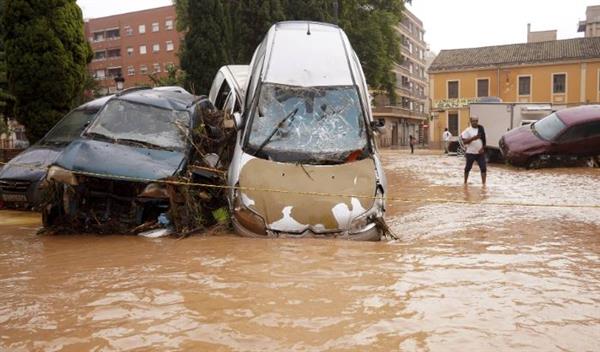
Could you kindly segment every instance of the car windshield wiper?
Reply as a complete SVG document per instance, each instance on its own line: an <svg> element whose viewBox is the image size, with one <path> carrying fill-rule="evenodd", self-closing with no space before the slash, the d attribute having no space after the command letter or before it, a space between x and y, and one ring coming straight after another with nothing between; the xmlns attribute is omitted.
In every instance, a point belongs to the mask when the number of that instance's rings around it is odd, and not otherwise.
<svg viewBox="0 0 600 352"><path fill-rule="evenodd" d="M281 130L281 129L286 121L291 119L290 123L293 122L293 119L298 111L298 108L296 108L282 119L273 130L265 140L254 153L253 155L255 156L262 151L262 150L271 140L276 133Z"/></svg>
<svg viewBox="0 0 600 352"><path fill-rule="evenodd" d="M175 148L171 148L162 146L148 142L134 139L121 138L117 138L116 140L115 138L115 143L120 144L120 143L131 144L136 144L140 146L149 148L154 149L164 149L171 150Z"/></svg>
<svg viewBox="0 0 600 352"><path fill-rule="evenodd" d="M115 139L111 137L101 133L95 132L89 132L84 135L94 138L92 139L97 139L114 142L115 140Z"/></svg>

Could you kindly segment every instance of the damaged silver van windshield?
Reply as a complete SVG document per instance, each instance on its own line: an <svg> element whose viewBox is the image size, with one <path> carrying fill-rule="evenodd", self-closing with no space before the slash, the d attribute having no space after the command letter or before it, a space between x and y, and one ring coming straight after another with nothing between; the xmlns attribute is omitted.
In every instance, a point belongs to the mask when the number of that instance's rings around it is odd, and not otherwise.
<svg viewBox="0 0 600 352"><path fill-rule="evenodd" d="M154 147L173 150L183 150L186 144L186 137L185 132L189 129L190 117L187 111L168 110L144 104L139 104L117 99L108 102L104 109L99 113L98 117L85 134L89 136L109 140L116 143L125 143L136 144L146 147Z"/></svg>
<svg viewBox="0 0 600 352"><path fill-rule="evenodd" d="M358 91L355 86L313 87L298 87L268 83L264 83L261 89L258 105L254 113L249 132L247 147L250 153L258 156L262 155L274 160L314 163L325 162L343 162L352 154L361 153L367 149L368 143L366 128Z"/></svg>

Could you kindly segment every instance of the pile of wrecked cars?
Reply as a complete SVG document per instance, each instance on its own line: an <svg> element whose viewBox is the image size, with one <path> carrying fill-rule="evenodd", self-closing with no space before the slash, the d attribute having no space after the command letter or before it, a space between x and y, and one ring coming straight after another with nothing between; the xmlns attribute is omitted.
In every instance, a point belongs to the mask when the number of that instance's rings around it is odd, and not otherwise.
<svg viewBox="0 0 600 352"><path fill-rule="evenodd" d="M373 135L380 125L373 121L366 81L359 61L343 31L335 25L304 22L283 22L273 26L255 52L248 71L241 112L233 112L236 134L235 147L227 178L230 188L227 193L233 227L239 235L254 237L337 237L361 240L379 240L382 233L386 182ZM236 92L232 86L224 91Z"/></svg>
<svg viewBox="0 0 600 352"><path fill-rule="evenodd" d="M35 144L19 154L0 169L0 199L7 208L22 208L26 209L38 207L42 201L39 190L40 185L45 178L48 166L55 162L62 152L74 139L78 138L82 131L92 120L110 97L104 97L85 104L73 110L64 117L41 139Z"/></svg>
<svg viewBox="0 0 600 352"><path fill-rule="evenodd" d="M255 51L250 65L224 66L216 75L208 98L195 96L179 88L129 89L105 100L92 122L52 161L42 185L42 211L45 228L52 229L107 233L191 233L219 223L230 223L237 234L249 237L331 237L360 240L379 240L386 230L383 220L387 184L374 138L381 125L373 120L366 80L359 61L344 32L336 25L299 21L275 24Z"/></svg>
<svg viewBox="0 0 600 352"><path fill-rule="evenodd" d="M80 137L69 144L48 170L43 189L42 217L45 227L98 233L137 232L170 226L175 217L181 217L172 230L185 231L196 230L205 223L206 214L219 209L219 194L209 194L213 189L198 192L176 185L194 182L204 182L218 184L222 175L201 157L210 154L209 147L223 143L206 143L205 126L211 126L210 116L215 116L211 103L204 97L197 97L181 89L139 88L122 92L109 99ZM191 206L197 207L201 204L203 208L189 217L186 210ZM198 197L211 201L201 202Z"/></svg>

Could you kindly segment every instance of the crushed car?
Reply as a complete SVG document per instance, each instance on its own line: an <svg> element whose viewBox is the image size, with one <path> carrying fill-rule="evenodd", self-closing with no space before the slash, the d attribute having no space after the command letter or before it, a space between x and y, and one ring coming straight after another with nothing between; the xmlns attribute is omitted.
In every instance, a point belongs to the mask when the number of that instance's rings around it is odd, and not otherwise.
<svg viewBox="0 0 600 352"><path fill-rule="evenodd" d="M224 173L216 169L206 160L205 155L219 148L219 139L207 138L206 130L220 130L211 120L213 107L206 97L197 97L181 89L158 89L142 88L122 92L108 100L95 119L85 130L79 139L72 142L48 170L45 187L47 200L42 211L45 228L100 233L138 233L143 231L169 228L175 231L185 232L206 223L206 215L219 209L222 190L218 189L198 189L187 185L196 182L211 182L216 185L223 183Z"/></svg>
<svg viewBox="0 0 600 352"><path fill-rule="evenodd" d="M42 200L39 186L45 178L48 166L56 161L65 148L75 139L79 137L82 132L110 97L103 97L82 105L67 114L41 139L35 144L24 151L7 163L0 171L0 199L6 207L28 209L37 207Z"/></svg>
<svg viewBox="0 0 600 352"><path fill-rule="evenodd" d="M563 166L593 164L597 165L600 160L600 105L587 105L573 108L569 108L555 112L544 118L529 125L526 125L510 131L503 135L499 143L500 149L505 160L511 165L533 168L548 166Z"/></svg>
<svg viewBox="0 0 600 352"><path fill-rule="evenodd" d="M335 25L312 22L299 21L277 23L270 30L255 52L246 78L241 69L242 81L247 81L242 97L241 112L234 112L233 119L237 131L235 147L228 174L228 202L235 231L242 236L255 237L333 237L361 240L380 240L385 207L384 200L387 184L374 139L380 123L373 120L366 81L359 61L344 32ZM211 96L221 99L226 96L217 92L237 92L234 87L225 88L214 83Z"/></svg>

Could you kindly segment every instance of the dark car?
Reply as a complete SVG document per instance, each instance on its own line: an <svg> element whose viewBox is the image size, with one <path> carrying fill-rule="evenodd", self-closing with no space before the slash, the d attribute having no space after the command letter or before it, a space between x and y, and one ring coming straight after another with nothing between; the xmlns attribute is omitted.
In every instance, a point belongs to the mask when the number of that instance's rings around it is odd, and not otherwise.
<svg viewBox="0 0 600 352"><path fill-rule="evenodd" d="M501 138L499 145L504 158L507 162L516 166L537 167L556 162L561 164L595 158L600 155L600 105L590 105L560 110L530 125L523 126L508 132Z"/></svg>
<svg viewBox="0 0 600 352"><path fill-rule="evenodd" d="M37 206L40 201L39 185L46 175L48 165L54 163L61 153L74 139L78 138L83 131L110 97L104 97L85 104L75 109L64 117L38 142L15 157L0 170L0 199L6 206L28 208Z"/></svg>
<svg viewBox="0 0 600 352"><path fill-rule="evenodd" d="M207 99L199 98L182 90L141 89L118 94L108 101L79 139L72 142L49 169L47 178L51 196L54 200L45 206L42 214L45 227L67 223L70 227L96 231L98 227L110 231L127 231L150 220L155 219L169 209L169 196L165 185L154 181L178 175L186 169L191 153L190 131L196 123L197 109L208 103Z"/></svg>

